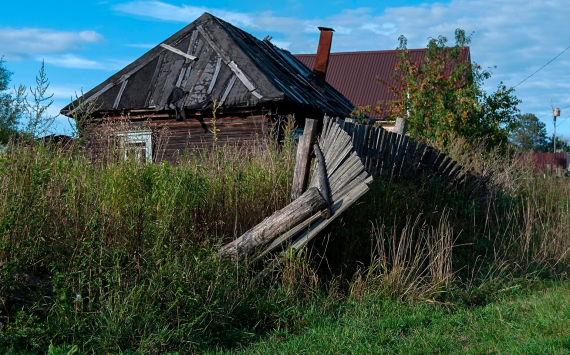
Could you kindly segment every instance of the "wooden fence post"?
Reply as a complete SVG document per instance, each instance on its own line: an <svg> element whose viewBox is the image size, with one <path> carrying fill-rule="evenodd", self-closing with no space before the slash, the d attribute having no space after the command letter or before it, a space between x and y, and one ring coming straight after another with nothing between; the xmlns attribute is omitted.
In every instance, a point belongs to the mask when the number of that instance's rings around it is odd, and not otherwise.
<svg viewBox="0 0 570 355"><path fill-rule="evenodd" d="M398 117L396 121L396 123L393 132L401 135L405 135L406 131L407 131L408 119Z"/></svg>
<svg viewBox="0 0 570 355"><path fill-rule="evenodd" d="M316 136L317 124L317 120L307 118L305 122L304 133L300 136L297 149L296 160L292 186L291 199L294 200L301 196L306 189L310 170L310 161L311 149Z"/></svg>

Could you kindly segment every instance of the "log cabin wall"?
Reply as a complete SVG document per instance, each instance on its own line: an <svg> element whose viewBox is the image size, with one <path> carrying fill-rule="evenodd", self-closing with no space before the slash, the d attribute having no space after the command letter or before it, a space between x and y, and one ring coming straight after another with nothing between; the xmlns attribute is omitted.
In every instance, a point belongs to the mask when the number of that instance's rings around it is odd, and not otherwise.
<svg viewBox="0 0 570 355"><path fill-rule="evenodd" d="M112 155L117 158L117 150L121 148L120 135L130 132L150 132L152 136L152 161L157 162L165 160L175 164L181 156L199 149L208 148L213 145L214 140L212 115L196 115L192 117L188 117L186 121L175 121L175 113L164 113L147 116L138 114L126 116L122 115L108 116L92 125L84 132L83 137L86 143L86 150L93 160L109 159ZM244 145L252 145L264 142L269 137L274 117L260 112L234 112L226 114L216 115L217 140L219 145L233 144Z"/></svg>

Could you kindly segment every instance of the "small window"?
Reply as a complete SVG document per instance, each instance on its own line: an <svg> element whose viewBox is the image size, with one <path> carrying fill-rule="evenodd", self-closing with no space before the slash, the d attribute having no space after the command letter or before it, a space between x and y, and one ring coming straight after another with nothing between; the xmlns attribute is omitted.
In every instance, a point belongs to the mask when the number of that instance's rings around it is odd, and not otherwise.
<svg viewBox="0 0 570 355"><path fill-rule="evenodd" d="M117 133L116 135L119 139L121 151L124 159L135 159L141 162L152 162L152 144L151 131L135 131L129 132Z"/></svg>

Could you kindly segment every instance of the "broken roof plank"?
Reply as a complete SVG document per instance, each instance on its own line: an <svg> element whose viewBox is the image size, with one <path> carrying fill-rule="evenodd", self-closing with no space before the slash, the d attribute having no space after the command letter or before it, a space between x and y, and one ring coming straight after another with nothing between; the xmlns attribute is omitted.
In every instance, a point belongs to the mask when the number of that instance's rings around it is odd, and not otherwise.
<svg viewBox="0 0 570 355"><path fill-rule="evenodd" d="M216 83L221 67L221 57L218 57L216 64L215 71L212 78L209 86L207 92L207 94L211 94L212 91Z"/></svg>
<svg viewBox="0 0 570 355"><path fill-rule="evenodd" d="M194 56L193 56L171 46L163 43L161 43L160 46L172 52L191 60L195 60L198 58Z"/></svg>

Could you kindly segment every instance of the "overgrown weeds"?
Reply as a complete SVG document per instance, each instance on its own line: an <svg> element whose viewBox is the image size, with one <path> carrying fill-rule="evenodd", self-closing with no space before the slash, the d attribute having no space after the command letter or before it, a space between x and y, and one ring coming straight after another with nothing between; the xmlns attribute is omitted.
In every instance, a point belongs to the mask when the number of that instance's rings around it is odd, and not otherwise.
<svg viewBox="0 0 570 355"><path fill-rule="evenodd" d="M449 153L480 178L473 185L465 186L418 177L400 181L376 181L369 194L336 220L312 246L300 253L290 255L282 269L262 284L250 283L256 271L244 262L228 262L215 257L218 248L288 203L295 154L291 139L281 146L265 142L246 147L219 147L183 157L178 163L143 164L136 160L88 160L78 149L62 150L41 145L11 146L0 158L0 259L0 347L8 353L46 352L50 345L77 347L82 352L192 353L208 348L229 348L243 346L276 329L299 330L318 313L332 315L344 299L403 298L444 303L484 304L513 285L526 285L535 278L564 276L570 265L570 243L565 233L570 223L570 187L565 179L536 177L504 157L484 153L484 149L459 147Z"/></svg>

